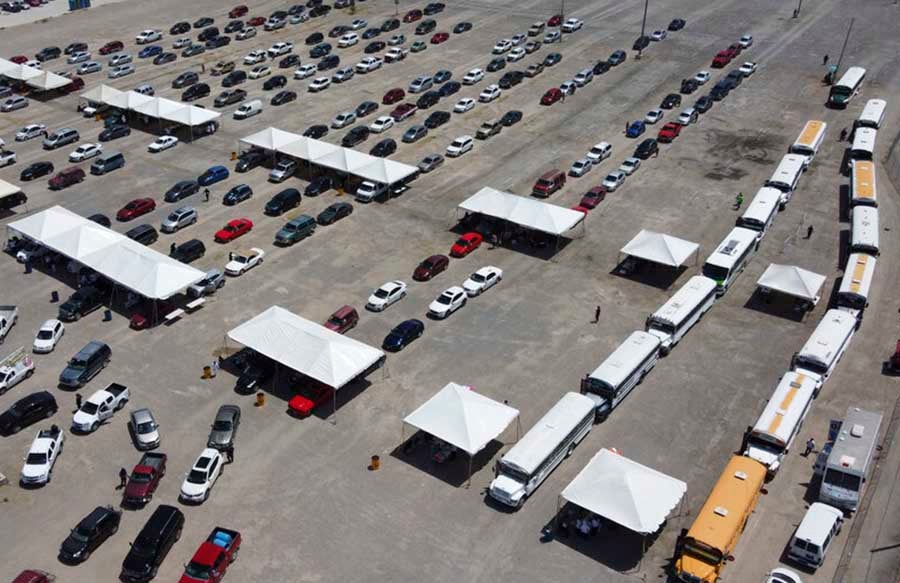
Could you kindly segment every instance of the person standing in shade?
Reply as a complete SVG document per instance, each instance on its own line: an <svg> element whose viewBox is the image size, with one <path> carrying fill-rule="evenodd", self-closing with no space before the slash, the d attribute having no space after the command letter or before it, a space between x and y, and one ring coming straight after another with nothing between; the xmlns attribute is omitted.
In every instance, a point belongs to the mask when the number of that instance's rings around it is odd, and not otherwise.
<svg viewBox="0 0 900 583"><path fill-rule="evenodd" d="M78 393L76 393L75 396L76 411L79 411L82 405L82 396Z"/></svg>
<svg viewBox="0 0 900 583"><path fill-rule="evenodd" d="M229 445L225 450L227 463L229 464L233 463L234 459L234 447L233 445Z"/></svg>
<svg viewBox="0 0 900 583"><path fill-rule="evenodd" d="M117 489L124 489L127 483L128 474L126 468L121 468L119 473L120 483Z"/></svg>
<svg viewBox="0 0 900 583"><path fill-rule="evenodd" d="M173 241L170 245L170 255L175 253L177 246L177 244Z"/></svg>
<svg viewBox="0 0 900 583"><path fill-rule="evenodd" d="M204 198L205 202L208 202L210 198L210 190L207 188L205 188L204 191Z"/></svg>
<svg viewBox="0 0 900 583"><path fill-rule="evenodd" d="M827 54L825 54L823 58L823 66L827 65L829 60L829 55Z"/></svg>

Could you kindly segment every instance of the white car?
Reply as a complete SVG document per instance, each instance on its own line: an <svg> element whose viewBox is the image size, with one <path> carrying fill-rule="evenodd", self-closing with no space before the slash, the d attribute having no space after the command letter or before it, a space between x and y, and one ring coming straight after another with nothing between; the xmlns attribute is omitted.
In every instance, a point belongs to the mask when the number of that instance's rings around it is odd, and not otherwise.
<svg viewBox="0 0 900 583"><path fill-rule="evenodd" d="M565 95L573 95L577 89L578 85L574 80L570 80L562 83L559 88Z"/></svg>
<svg viewBox="0 0 900 583"><path fill-rule="evenodd" d="M309 63L301 66L296 69L294 73L294 78L299 80L300 79L304 79L313 76L317 72L317 68L316 64Z"/></svg>
<svg viewBox="0 0 900 583"><path fill-rule="evenodd" d="M755 72L757 68L757 64L754 62L745 62L739 67L739 71L742 73L744 77L749 77Z"/></svg>
<svg viewBox="0 0 900 583"><path fill-rule="evenodd" d="M62 451L64 443L64 432L58 427L54 425L50 430L40 430L33 442L25 459L20 478L23 485L40 485L47 484L50 480L53 467L59 455Z"/></svg>
<svg viewBox="0 0 900 583"><path fill-rule="evenodd" d="M172 49L180 49L188 47L192 44L192 39L188 37L182 37L175 40L172 45ZM246 28L245 30L240 32L246 32ZM240 33L238 37L240 40Z"/></svg>
<svg viewBox="0 0 900 583"><path fill-rule="evenodd" d="M453 111L456 113L463 113L472 110L475 104L475 100L471 98L461 98L456 104Z"/></svg>
<svg viewBox="0 0 900 583"><path fill-rule="evenodd" d="M131 64L126 64L120 66L111 68L108 73L108 78L113 79L118 78L134 73L134 66Z"/></svg>
<svg viewBox="0 0 900 583"><path fill-rule="evenodd" d="M85 62L91 59L91 53L87 51L79 51L71 54L67 59L67 64L75 64Z"/></svg>
<svg viewBox="0 0 900 583"><path fill-rule="evenodd" d="M567 33L571 33L581 29L584 23L579 19L575 18L568 18L563 24L561 28L562 32Z"/></svg>
<svg viewBox="0 0 900 583"><path fill-rule="evenodd" d="M371 294L367 301L366 308L372 311L382 311L394 303L405 297L407 293L407 285L402 281L396 280L385 283Z"/></svg>
<svg viewBox="0 0 900 583"><path fill-rule="evenodd" d="M236 40L246 40L254 37L257 35L257 31L255 27L247 27L239 31L236 35ZM188 44L191 42L188 38Z"/></svg>
<svg viewBox="0 0 900 583"><path fill-rule="evenodd" d="M388 46L397 46L401 45L406 42L405 35L401 34L396 34L391 36L387 42Z"/></svg>
<svg viewBox="0 0 900 583"><path fill-rule="evenodd" d="M22 96L17 95L7 99L0 104L0 111L5 112L13 111L27 107L29 104L29 100Z"/></svg>
<svg viewBox="0 0 900 583"><path fill-rule="evenodd" d="M259 65L250 70L248 77L251 79L257 79L265 77L271 75L271 68L267 65Z"/></svg>
<svg viewBox="0 0 900 583"><path fill-rule="evenodd" d="M646 124L655 124L661 120L664 116L664 111L661 109L653 109L648 112L645 117L644 120Z"/></svg>
<svg viewBox="0 0 900 583"><path fill-rule="evenodd" d="M265 253L262 249L256 248L252 248L243 252L233 252L229 253L229 260L225 267L226 274L233 276L240 276L248 270L262 263Z"/></svg>
<svg viewBox="0 0 900 583"><path fill-rule="evenodd" d="M612 151L612 146L606 142L601 142L596 144L587 152L586 156L594 165L598 165L602 161L610 156Z"/></svg>
<svg viewBox="0 0 900 583"><path fill-rule="evenodd" d="M479 295L494 286L502 280L502 270L493 266L485 266L475 272L463 282L462 286L469 297L473 297Z"/></svg>
<svg viewBox="0 0 900 583"><path fill-rule="evenodd" d="M408 54L408 50L402 47L393 47L386 52L383 60L387 63L392 63L401 61L405 59Z"/></svg>
<svg viewBox="0 0 900 583"><path fill-rule="evenodd" d="M368 27L368 22L364 19L354 19L349 26L353 30L358 30Z"/></svg>
<svg viewBox="0 0 900 583"><path fill-rule="evenodd" d="M479 96L479 101L485 103L490 102L500 97L501 93L500 87L496 84L491 84L486 87L482 91Z"/></svg>
<svg viewBox="0 0 900 583"><path fill-rule="evenodd" d="M75 72L79 75L84 75L101 71L102 69L102 64L96 61L88 61L81 64Z"/></svg>
<svg viewBox="0 0 900 583"><path fill-rule="evenodd" d="M527 35L520 33L513 36L509 39L513 46L517 46L522 44L527 39Z"/></svg>
<svg viewBox="0 0 900 583"><path fill-rule="evenodd" d="M374 71L382 67L383 62L381 58L369 56L364 58L355 66L356 72L363 74Z"/></svg>
<svg viewBox="0 0 900 583"><path fill-rule="evenodd" d="M104 389L98 390L82 403L81 407L75 412L72 419L71 428L73 432L91 433L97 430L103 422L113 417L115 413L124 407L130 399L130 393L127 387L116 383L112 383Z"/></svg>
<svg viewBox="0 0 900 583"><path fill-rule="evenodd" d="M15 152L9 150L5 150L0 147L0 167L4 167L15 163L17 159Z"/></svg>
<svg viewBox="0 0 900 583"><path fill-rule="evenodd" d="M544 37L543 42L545 44L550 44L561 41L561 33L557 30L552 30L554 31L547 32Z"/></svg>
<svg viewBox="0 0 900 583"><path fill-rule="evenodd" d="M657 41L655 42L661 41L667 38L667 34L666 30L655 30L650 36L651 41Z"/></svg>
<svg viewBox="0 0 900 583"><path fill-rule="evenodd" d="M429 306L428 311L428 315L437 319L444 319L460 308L465 305L468 297L465 290L457 285L449 288L439 295Z"/></svg>
<svg viewBox="0 0 900 583"><path fill-rule="evenodd" d="M524 48L518 47L508 53L506 59L509 62L516 62L524 58L526 54Z"/></svg>
<svg viewBox="0 0 900 583"><path fill-rule="evenodd" d="M116 67L122 65L128 64L133 62L130 54L124 53L118 53L112 56L111 56L107 64L112 67Z"/></svg>
<svg viewBox="0 0 900 583"><path fill-rule="evenodd" d="M474 141L471 136L465 135L454 140L446 149L446 156L451 157L458 157L473 149Z"/></svg>
<svg viewBox="0 0 900 583"><path fill-rule="evenodd" d="M743 35L738 42L742 49L749 48L753 43L753 35Z"/></svg>
<svg viewBox="0 0 900 583"><path fill-rule="evenodd" d="M779 567L774 569L766 575L767 577L764 583L803 583L801 578L795 571L785 568Z"/></svg>
<svg viewBox="0 0 900 583"><path fill-rule="evenodd" d="M496 43L492 50L492 54L500 54L504 53L508 51L513 47L512 42L508 39L502 39Z"/></svg>
<svg viewBox="0 0 900 583"><path fill-rule="evenodd" d="M708 82L711 77L710 71L705 70L701 70L695 75L693 79L699 84L697 85L703 85Z"/></svg>
<svg viewBox="0 0 900 583"><path fill-rule="evenodd" d="M243 62L246 65L255 65L265 61L267 57L266 51L259 49L252 51L245 56Z"/></svg>
<svg viewBox="0 0 900 583"><path fill-rule="evenodd" d="M135 37L136 44L145 44L158 41L162 39L162 35L161 31L152 29L148 29L141 32Z"/></svg>
<svg viewBox="0 0 900 583"><path fill-rule="evenodd" d="M623 172L617 170L608 174L601 183L607 192L613 192L624 183L626 176Z"/></svg>
<svg viewBox="0 0 900 583"><path fill-rule="evenodd" d="M25 141L46 135L46 125L42 124L29 124L18 130L15 136L15 141Z"/></svg>
<svg viewBox="0 0 900 583"><path fill-rule="evenodd" d="M318 92L328 88L331 83L331 77L317 77L309 84L308 89L309 92Z"/></svg>
<svg viewBox="0 0 900 583"><path fill-rule="evenodd" d="M569 175L575 177L582 177L593 169L593 164L591 160L587 158L583 158L575 161L570 168Z"/></svg>
<svg viewBox="0 0 900 583"><path fill-rule="evenodd" d="M179 497L182 501L202 503L208 498L211 490L222 471L225 460L223 454L214 448L205 448L185 477L182 485Z"/></svg>
<svg viewBox="0 0 900 583"><path fill-rule="evenodd" d="M33 352L45 354L53 351L65 332L64 326L62 322L56 319L48 319L40 328L37 333L33 343Z"/></svg>
<svg viewBox="0 0 900 583"><path fill-rule="evenodd" d="M394 126L394 121L392 117L388 116L381 116L374 120L369 126L370 131L374 133L381 133L389 129Z"/></svg>
<svg viewBox="0 0 900 583"><path fill-rule="evenodd" d="M619 167L618 170L629 176L631 175L640 167L641 161L639 158L633 157L629 157L624 160Z"/></svg>
<svg viewBox="0 0 900 583"><path fill-rule="evenodd" d="M479 81L483 80L485 74L483 70L479 68L474 68L467 72L465 76L463 77L462 82L463 85L472 85L479 82Z"/></svg>
<svg viewBox="0 0 900 583"><path fill-rule="evenodd" d="M351 47L357 44L359 40L359 36L354 32L344 34L339 40L338 43L338 47L343 48Z"/></svg>
<svg viewBox="0 0 900 583"><path fill-rule="evenodd" d="M80 162L92 158L101 154L103 150L101 143L86 143L78 146L75 150L70 153L69 158L69 162Z"/></svg>
<svg viewBox="0 0 900 583"><path fill-rule="evenodd" d="M585 86L593 80L593 74L592 69L588 68L581 71L579 71L573 79L574 83L580 88Z"/></svg>
<svg viewBox="0 0 900 583"><path fill-rule="evenodd" d="M697 121L698 117L698 112L693 108L687 108L680 113L676 121L679 124L683 126L687 126Z"/></svg>
<svg viewBox="0 0 900 583"><path fill-rule="evenodd" d="M342 83L349 80L353 78L355 74L354 67L344 67L336 70L332 77L333 82L338 83Z"/></svg>
<svg viewBox="0 0 900 583"><path fill-rule="evenodd" d="M285 42L278 42L272 45L268 50L268 55L271 59L281 55L287 54L292 52L294 47L293 43L284 41Z"/></svg>
<svg viewBox="0 0 900 583"><path fill-rule="evenodd" d="M148 146L148 151L152 153L156 153L175 147L179 141L177 137L171 136L160 136Z"/></svg>
<svg viewBox="0 0 900 583"><path fill-rule="evenodd" d="M331 127L334 129L340 129L348 126L355 122L357 118L355 112L349 111L338 113L331 123Z"/></svg>

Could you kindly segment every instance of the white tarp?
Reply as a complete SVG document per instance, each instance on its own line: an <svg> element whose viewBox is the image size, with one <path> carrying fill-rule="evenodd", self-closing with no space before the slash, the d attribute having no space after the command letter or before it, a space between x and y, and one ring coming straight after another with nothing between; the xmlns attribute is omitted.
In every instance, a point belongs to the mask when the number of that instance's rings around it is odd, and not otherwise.
<svg viewBox="0 0 900 583"><path fill-rule="evenodd" d="M109 101L115 97L124 93L123 91L107 85L101 84L81 94L80 97L88 101L103 103L109 103Z"/></svg>
<svg viewBox="0 0 900 583"><path fill-rule="evenodd" d="M790 295L816 303L819 298L819 292L827 277L795 266L774 264L770 264L757 282L758 286Z"/></svg>
<svg viewBox="0 0 900 583"><path fill-rule="evenodd" d="M152 299L166 299L204 278L205 273L171 258L59 206L55 206L9 224L8 228L51 249L77 261L136 293Z"/></svg>
<svg viewBox="0 0 900 583"><path fill-rule="evenodd" d="M111 96L101 102L120 109L129 110L133 110L140 106L153 100L153 97L134 91L128 91Z"/></svg>
<svg viewBox="0 0 900 583"><path fill-rule="evenodd" d="M671 477L604 448L600 450L563 491L561 497L571 503L597 514L638 533L647 534L656 532L680 501L686 491L686 483Z"/></svg>
<svg viewBox="0 0 900 583"><path fill-rule="evenodd" d="M301 317L281 307L274 306L228 332L229 338L262 354L289 368L311 377L336 389L340 388L358 376L385 356L383 352L366 344L330 330L321 325Z"/></svg>
<svg viewBox="0 0 900 583"><path fill-rule="evenodd" d="M163 116L165 120L173 121L186 126L193 127L207 123L220 117L220 113L206 109L194 106L186 106L178 109Z"/></svg>
<svg viewBox="0 0 900 583"><path fill-rule="evenodd" d="M41 76L42 70L22 64L14 64L14 67L5 69L2 74L4 76L11 79L21 81L26 81Z"/></svg>
<svg viewBox="0 0 900 583"><path fill-rule="evenodd" d="M17 65L11 61L0 57L0 75L3 75L5 71L14 69Z"/></svg>
<svg viewBox="0 0 900 583"><path fill-rule="evenodd" d="M668 235L647 230L642 230L619 251L625 254L672 267L681 267L686 260L698 250L699 245L689 241Z"/></svg>
<svg viewBox="0 0 900 583"><path fill-rule="evenodd" d="M449 382L445 387L405 418L404 422L457 447L472 456L483 449L487 444L498 437L519 415L518 410L477 393L469 387Z"/></svg>
<svg viewBox="0 0 900 583"><path fill-rule="evenodd" d="M555 235L561 235L569 231L585 219L585 213L490 188L485 187L458 205L458 209L498 218L531 229Z"/></svg>
<svg viewBox="0 0 900 583"><path fill-rule="evenodd" d="M148 101L132 108L135 112L152 117L166 119L166 116L172 114L178 110L189 106L185 104L175 101L160 97L153 97Z"/></svg>
<svg viewBox="0 0 900 583"><path fill-rule="evenodd" d="M26 83L30 86L42 90L48 90L57 89L68 85L72 83L71 79L51 72L41 72L40 75L27 80Z"/></svg>
<svg viewBox="0 0 900 583"><path fill-rule="evenodd" d="M283 147L293 142L300 140L303 136L271 127L269 127L241 140L242 143L268 150L274 150L278 151Z"/></svg>
<svg viewBox="0 0 900 583"><path fill-rule="evenodd" d="M21 187L10 183L0 179L0 197L4 197L22 191Z"/></svg>
<svg viewBox="0 0 900 583"><path fill-rule="evenodd" d="M140 114L159 119L163 119L192 127L207 123L220 117L221 113L164 98L148 96L134 91L123 92L105 85L101 85L81 94L80 97L92 102L101 103L124 110L134 111Z"/></svg>

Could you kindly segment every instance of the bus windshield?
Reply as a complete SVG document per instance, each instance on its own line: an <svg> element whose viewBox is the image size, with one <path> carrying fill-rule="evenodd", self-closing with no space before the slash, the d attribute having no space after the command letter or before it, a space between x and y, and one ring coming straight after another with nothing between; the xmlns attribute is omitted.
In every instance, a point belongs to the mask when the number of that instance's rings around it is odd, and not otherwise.
<svg viewBox="0 0 900 583"><path fill-rule="evenodd" d="M866 298L857 294L843 293L838 296L838 305L856 309L863 309L866 305Z"/></svg>
<svg viewBox="0 0 900 583"><path fill-rule="evenodd" d="M685 541L684 550L686 554L691 555L707 563L715 565L722 561L722 555L720 551L712 547L693 538L689 538Z"/></svg>
<svg viewBox="0 0 900 583"><path fill-rule="evenodd" d="M727 268L707 263L703 265L702 271L703 275L717 282L725 281L728 278L730 270Z"/></svg>
<svg viewBox="0 0 900 583"><path fill-rule="evenodd" d="M803 369L823 375L824 375L828 372L828 368L824 363L810 359L805 356L799 356L796 360L796 366Z"/></svg>
<svg viewBox="0 0 900 583"><path fill-rule="evenodd" d="M523 472L506 464L501 460L499 465L500 473L520 483L525 484L529 481L529 476Z"/></svg>
<svg viewBox="0 0 900 583"><path fill-rule="evenodd" d="M616 389L605 382L595 378L589 377L586 384L587 384L586 389L590 392L609 399L614 399L616 395Z"/></svg>
<svg viewBox="0 0 900 583"><path fill-rule="evenodd" d="M835 469L828 469L825 474L823 481L824 483L837 488L840 488L852 491L860 491L861 478L858 476L842 472Z"/></svg>

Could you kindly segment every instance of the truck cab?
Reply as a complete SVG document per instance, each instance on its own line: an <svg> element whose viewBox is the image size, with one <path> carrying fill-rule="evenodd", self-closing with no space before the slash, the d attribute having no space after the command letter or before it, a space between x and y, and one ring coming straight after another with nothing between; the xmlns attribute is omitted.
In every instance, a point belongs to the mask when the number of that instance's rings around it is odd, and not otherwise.
<svg viewBox="0 0 900 583"><path fill-rule="evenodd" d="M32 375L35 367L33 360L25 352L24 348L20 348L0 362L0 394L4 393L18 383Z"/></svg>
<svg viewBox="0 0 900 583"><path fill-rule="evenodd" d="M237 559L239 549L242 541L240 533L236 531L217 526L197 550L191 560L185 567L185 571L178 583L218 583L222 581L229 565Z"/></svg>
<svg viewBox="0 0 900 583"><path fill-rule="evenodd" d="M133 469L123 493L123 504L134 506L142 506L151 500L153 494L157 488L161 479L165 475L167 456L163 453L146 452Z"/></svg>

